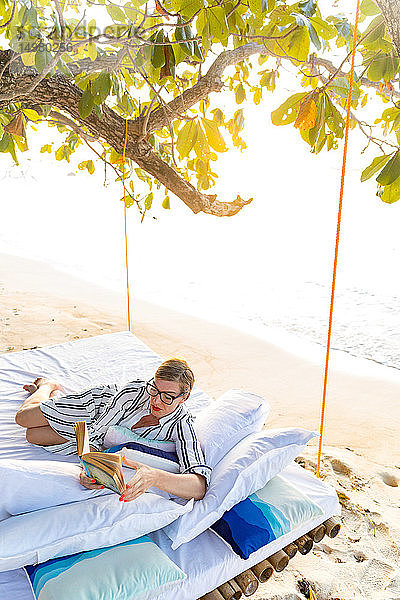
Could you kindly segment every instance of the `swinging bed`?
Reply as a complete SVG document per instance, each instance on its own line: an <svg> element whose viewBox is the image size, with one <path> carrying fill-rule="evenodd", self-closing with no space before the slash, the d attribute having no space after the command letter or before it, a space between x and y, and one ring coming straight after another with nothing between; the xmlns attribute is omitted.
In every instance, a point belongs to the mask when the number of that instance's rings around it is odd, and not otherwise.
<svg viewBox="0 0 400 600"><path fill-rule="evenodd" d="M350 117L351 102L348 101L334 264L321 415L320 434L316 477L294 462L285 467L279 474L282 479L299 490L320 508L320 514L309 519L243 558L236 553L210 528L174 549L168 531L168 527L149 532L149 538L186 576L167 591L139 597L154 600L233 600L254 594L260 583L264 583L276 572L282 571L297 552L307 554L316 542L321 541L324 536L335 537L340 530L340 507L336 491L319 479L325 411L325 406L336 273ZM0 378L3 383L0 394L0 459L20 458L28 461L38 459L71 461L71 457L48 454L42 448L26 444L22 431L14 425L14 415L22 400L21 391L23 384L28 383L41 371L55 377L64 376L70 389L82 389L82 377L85 385L96 383L99 378L125 382L131 377L147 378L161 361L155 353L131 333L126 218L126 206L124 206L125 222L128 320L129 332L104 335L45 348L4 355L0 357ZM1 568L2 559L9 559L0 553L0 595L2 600L32 600L32 590L22 567ZM195 416L210 405L213 400L196 387L188 401L188 407ZM349 100L352 96L355 56L360 0L357 0L350 77ZM35 563L41 561L41 553L38 547ZM103 358L102 365L97 364L99 355ZM123 184L125 192L125 175L123 166ZM19 540L14 539L17 553ZM124 155L128 130L126 126ZM134 600L134 593L128 600Z"/></svg>
<svg viewBox="0 0 400 600"><path fill-rule="evenodd" d="M339 528L338 521L330 518L340 514L338 498L334 489L292 461L280 474L289 484L294 486L322 509L322 513L253 553L247 560L239 558L213 530L208 529L192 540L173 551L166 527L150 532L148 537L187 575L185 579L166 592L150 597L155 600L196 600L206 594L208 599L237 598L254 593L260 582L264 582L276 571L282 571L296 551L304 555L311 549L313 542L325 535L335 535ZM75 466L76 457L56 455L26 442L23 429L14 423L14 415L26 393L21 388L39 372L45 372L48 376L61 378L67 390L80 389L105 381L124 382L131 378L148 378L162 361L155 353L129 331L98 336L43 348L0 355L0 378L2 382L0 393L0 462L20 460L26 463L46 462L49 466L65 461L67 467ZM0 599L5 600L32 600L32 593L23 568L14 568L22 562L18 557L26 545L21 538L15 538L13 547L10 552L13 566L4 571L4 565L10 565L10 556L4 556L4 543L12 520L18 524L18 519L27 515L18 515L0 521L0 571ZM189 410L196 416L215 401L196 387L187 402ZM49 552L38 540L33 562L43 562ZM82 508L74 518L79 522L86 500L72 504ZM114 504L121 505L112 494L104 497L115 500ZM43 528L46 528L46 512L42 510L43 516ZM64 508L58 505L53 511ZM98 357L102 357L101 365Z"/></svg>

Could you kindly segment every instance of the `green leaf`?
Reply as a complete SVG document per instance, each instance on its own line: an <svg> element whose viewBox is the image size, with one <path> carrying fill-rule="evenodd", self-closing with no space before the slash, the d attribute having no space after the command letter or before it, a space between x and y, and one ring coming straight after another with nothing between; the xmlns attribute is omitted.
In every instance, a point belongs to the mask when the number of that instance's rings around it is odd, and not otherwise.
<svg viewBox="0 0 400 600"><path fill-rule="evenodd" d="M178 3L177 9L183 17L186 20L190 19L196 12L204 7L204 0L181 0L180 4Z"/></svg>
<svg viewBox="0 0 400 600"><path fill-rule="evenodd" d="M170 209L170 200L168 196L166 196L163 201L162 203L162 207L165 209Z"/></svg>
<svg viewBox="0 0 400 600"><path fill-rule="evenodd" d="M193 42L193 51L194 57L198 59L200 62L204 61L204 56L201 48L197 40Z"/></svg>
<svg viewBox="0 0 400 600"><path fill-rule="evenodd" d="M41 108L44 116L45 116L46 119L52 110L52 106L48 105L41 105Z"/></svg>
<svg viewBox="0 0 400 600"><path fill-rule="evenodd" d="M202 118L202 122L209 145L217 152L223 152L227 151L227 148L224 139L221 134L218 127L217 123L206 118Z"/></svg>
<svg viewBox="0 0 400 600"><path fill-rule="evenodd" d="M121 22L125 22L126 18L125 14L122 9L117 6L113 5L107 5L106 9L108 13L114 21Z"/></svg>
<svg viewBox="0 0 400 600"><path fill-rule="evenodd" d="M94 42L90 42L87 46L88 55L93 62L97 57L97 48L95 43Z"/></svg>
<svg viewBox="0 0 400 600"><path fill-rule="evenodd" d="M360 10L363 15L367 16L371 16L379 14L380 12L379 8L376 5L372 0L362 0L360 7Z"/></svg>
<svg viewBox="0 0 400 600"><path fill-rule="evenodd" d="M310 44L310 37L308 31L306 27L300 26L302 27L298 27L288 39L289 40L287 54L288 54L288 58L292 59L295 64L306 61L308 57L309 50Z"/></svg>
<svg viewBox="0 0 400 600"><path fill-rule="evenodd" d="M198 134L198 126L195 120L191 120L186 123L179 132L177 137L176 146L179 153L182 158L187 157L194 146L197 140Z"/></svg>
<svg viewBox="0 0 400 600"><path fill-rule="evenodd" d="M297 24L300 26L305 26L307 29L311 40L316 48L319 50L321 49L321 43L317 33L314 27L309 19L304 15L300 13L291 13L295 16Z"/></svg>
<svg viewBox="0 0 400 600"><path fill-rule="evenodd" d="M228 27L225 14L224 8L221 6L217 6L208 10L208 16L210 24L210 29L212 38L222 40L226 39L228 35Z"/></svg>
<svg viewBox="0 0 400 600"><path fill-rule="evenodd" d="M317 4L316 0L304 0L300 2L299 1L298 7L305 15L309 17L313 16L316 11L317 5Z"/></svg>
<svg viewBox="0 0 400 600"><path fill-rule="evenodd" d="M399 200L400 198L400 176L392 184L385 187L383 191L380 195L381 200L386 203L391 204Z"/></svg>
<svg viewBox="0 0 400 600"><path fill-rule="evenodd" d="M106 71L102 71L95 80L92 81L91 92L95 103L99 106L103 103L108 96L111 90L112 82L110 74Z"/></svg>
<svg viewBox="0 0 400 600"><path fill-rule="evenodd" d="M84 119L88 117L92 111L94 104L94 100L93 96L91 92L91 86L89 85L83 93L79 103L78 108L80 116Z"/></svg>
<svg viewBox="0 0 400 600"><path fill-rule="evenodd" d="M224 115L221 109L217 108L210 111L213 115L213 120L219 125L217 126L223 125L224 121Z"/></svg>
<svg viewBox="0 0 400 600"><path fill-rule="evenodd" d="M388 161L392 155L385 155L374 158L372 162L369 166L364 169L361 175L361 182L365 181L372 177L376 172L383 168Z"/></svg>
<svg viewBox="0 0 400 600"><path fill-rule="evenodd" d="M60 58L57 64L57 68L63 73L69 77L73 74L72 73L70 69L63 59Z"/></svg>
<svg viewBox="0 0 400 600"><path fill-rule="evenodd" d="M88 160L80 163L79 163L78 167L80 170L84 170L87 169L90 174L93 174L95 170L95 168L92 160Z"/></svg>
<svg viewBox="0 0 400 600"><path fill-rule="evenodd" d="M39 74L40 73L41 73L50 61L52 60L53 56L46 48L44 51L36 51L35 56L35 67Z"/></svg>
<svg viewBox="0 0 400 600"><path fill-rule="evenodd" d="M23 113L29 120L36 121L41 120L41 116L35 110L31 109L23 109Z"/></svg>
<svg viewBox="0 0 400 600"><path fill-rule="evenodd" d="M210 44L216 40L223 41L227 39L228 35L228 26L224 10L220 5L212 8L206 8L201 11L196 22L197 33L202 36L203 46L207 49L212 45Z"/></svg>
<svg viewBox="0 0 400 600"><path fill-rule="evenodd" d="M326 92L324 93L326 105L326 122L331 132L334 133L337 138L343 138L345 126L345 122L339 111L337 110L328 94Z"/></svg>
<svg viewBox="0 0 400 600"><path fill-rule="evenodd" d="M152 205L153 199L153 192L150 192L147 196L145 200L145 208L146 210L150 210Z"/></svg>
<svg viewBox="0 0 400 600"><path fill-rule="evenodd" d="M309 142L311 146L314 146L319 139L322 133L325 137L326 105L326 98L324 93L322 97L318 97L318 110L315 122L313 126L309 130Z"/></svg>
<svg viewBox="0 0 400 600"><path fill-rule="evenodd" d="M387 186L393 183L400 175L400 155L398 150L388 162L376 178L377 182L383 186Z"/></svg>
<svg viewBox="0 0 400 600"><path fill-rule="evenodd" d="M263 4L262 0L249 0L249 7L252 13L257 17L261 17L263 10Z"/></svg>
<svg viewBox="0 0 400 600"><path fill-rule="evenodd" d="M161 44L164 42L164 35L163 30L159 30L157 34L155 42L161 45L154 45L152 50L151 59L151 63L154 68L161 68L165 63L165 58L164 45Z"/></svg>
<svg viewBox="0 0 400 600"><path fill-rule="evenodd" d="M386 71L386 63L387 57L383 56L377 56L377 58L373 60L369 67L367 71L367 78L374 82L378 82L384 79Z"/></svg>
<svg viewBox="0 0 400 600"><path fill-rule="evenodd" d="M301 92L295 94L290 97L279 107L271 113L271 120L274 125L284 125L289 124L295 121L297 116L301 101L307 94L307 92Z"/></svg>
<svg viewBox="0 0 400 600"><path fill-rule="evenodd" d="M190 26L183 27L176 27L175 32L175 40L183 42L178 45L188 56L192 55L192 50L193 50L191 41L187 42L186 43L186 39L193 37ZM178 23L183 21L179 20L178 19Z"/></svg>
<svg viewBox="0 0 400 600"><path fill-rule="evenodd" d="M246 94L242 83L239 83L235 90L235 95L236 103L239 104L243 103L246 98Z"/></svg>
<svg viewBox="0 0 400 600"><path fill-rule="evenodd" d="M3 153L9 151L9 147L11 140L11 135L6 132L4 132L2 137L0 141L0 152Z"/></svg>
<svg viewBox="0 0 400 600"><path fill-rule="evenodd" d="M210 149L208 141L202 128L199 126L197 129L197 138L196 143L194 147L197 157L202 159L209 160L210 156Z"/></svg>
<svg viewBox="0 0 400 600"><path fill-rule="evenodd" d="M310 18L310 22L316 31L319 36L323 39L327 41L334 38L337 34L337 30L335 26L330 24L319 16L315 15Z"/></svg>
<svg viewBox="0 0 400 600"><path fill-rule="evenodd" d="M328 89L333 91L337 95L347 100L349 93L349 80L343 77L339 77L334 79L332 83L329 84ZM360 97L360 91L355 81L353 82L352 99L352 106L356 105Z"/></svg>

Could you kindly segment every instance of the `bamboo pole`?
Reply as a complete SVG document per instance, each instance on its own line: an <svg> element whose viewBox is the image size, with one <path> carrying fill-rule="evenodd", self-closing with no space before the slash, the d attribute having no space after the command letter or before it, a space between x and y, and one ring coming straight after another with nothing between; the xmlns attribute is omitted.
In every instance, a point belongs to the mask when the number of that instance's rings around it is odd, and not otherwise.
<svg viewBox="0 0 400 600"><path fill-rule="evenodd" d="M279 551L268 557L268 560L271 564L275 570L276 572L280 572L284 570L288 564L289 560L288 556L283 550L279 550Z"/></svg>
<svg viewBox="0 0 400 600"><path fill-rule="evenodd" d="M242 591L237 583L234 579L230 579L228 583L229 583L235 592L236 593L240 594L239 595L238 597L241 597L242 595Z"/></svg>
<svg viewBox="0 0 400 600"><path fill-rule="evenodd" d="M313 546L313 542L312 538L307 535L303 535L294 542L296 545L299 551L302 555L305 555L310 552Z"/></svg>
<svg viewBox="0 0 400 600"><path fill-rule="evenodd" d="M256 575L257 579L262 583L265 583L272 576L274 571L273 567L269 561L265 559L251 568L252 572Z"/></svg>
<svg viewBox="0 0 400 600"><path fill-rule="evenodd" d="M283 551L288 555L289 559L292 559L296 554L298 550L296 545L293 543L291 543L289 544L283 548Z"/></svg>
<svg viewBox="0 0 400 600"><path fill-rule="evenodd" d="M218 590L225 600L238 600L242 597L242 593L238 585L236 591L232 586L230 581L227 582L218 587Z"/></svg>
<svg viewBox="0 0 400 600"><path fill-rule="evenodd" d="M325 530L326 528L326 535L328 535L328 537L333 538L337 536L340 530L341 525L338 517L334 516L324 522Z"/></svg>
<svg viewBox="0 0 400 600"><path fill-rule="evenodd" d="M245 596L249 596L255 593L258 587L259 583L252 571L247 570L234 578L236 582L239 586Z"/></svg>
<svg viewBox="0 0 400 600"><path fill-rule="evenodd" d="M315 543L317 543L322 540L325 535L326 530L324 525L322 522L322 524L308 532L308 535L312 538Z"/></svg>
<svg viewBox="0 0 400 600"><path fill-rule="evenodd" d="M220 593L217 589L214 590L202 596L199 600L224 600L223 596Z"/></svg>

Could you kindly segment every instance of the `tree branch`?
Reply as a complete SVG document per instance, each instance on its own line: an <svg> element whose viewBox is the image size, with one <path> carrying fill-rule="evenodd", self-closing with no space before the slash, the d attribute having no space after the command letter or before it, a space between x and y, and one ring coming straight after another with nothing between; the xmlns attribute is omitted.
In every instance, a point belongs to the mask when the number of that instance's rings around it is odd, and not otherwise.
<svg viewBox="0 0 400 600"><path fill-rule="evenodd" d="M36 80L36 72L33 68L31 73L17 78L6 69L3 77L0 81L0 98L4 88L10 92L14 102L30 102L34 104L51 105L67 113L78 123L85 126L93 135L101 138L117 152L122 155L125 136L125 119L120 116L106 105L102 105L102 114L98 116L94 110L85 120L80 117L78 106L83 92L66 77L60 73L41 81L32 91L28 99L20 91L30 85L30 80ZM238 197L231 203L218 201L215 195L207 195L197 191L195 187L184 179L170 166L154 153L152 146L145 139L139 139L135 124L128 121L128 139L126 149L126 156L138 164L141 168L161 182L164 186L177 196L195 213L204 212L218 216L232 216L252 200L244 200ZM0 67L4 60L9 61L9 52L0 51ZM8 103L4 101L0 103L0 108Z"/></svg>

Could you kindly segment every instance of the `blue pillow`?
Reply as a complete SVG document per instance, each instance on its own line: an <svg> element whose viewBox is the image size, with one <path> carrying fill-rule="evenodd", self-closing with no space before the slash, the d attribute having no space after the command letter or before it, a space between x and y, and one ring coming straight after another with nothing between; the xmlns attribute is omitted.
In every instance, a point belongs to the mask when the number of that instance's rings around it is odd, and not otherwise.
<svg viewBox="0 0 400 600"><path fill-rule="evenodd" d="M38 565L25 567L36 600L70 600L75 597L81 600L129 600L149 600L174 586L187 577L183 571L174 564L148 536L141 537L115 546L89 551L49 560Z"/></svg>
<svg viewBox="0 0 400 600"><path fill-rule="evenodd" d="M241 558L246 559L254 552L306 522L324 514L321 508L281 476L277 475L268 482L263 488L237 504L212 525L211 529L229 545Z"/></svg>

